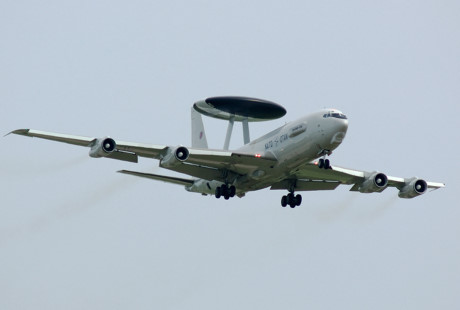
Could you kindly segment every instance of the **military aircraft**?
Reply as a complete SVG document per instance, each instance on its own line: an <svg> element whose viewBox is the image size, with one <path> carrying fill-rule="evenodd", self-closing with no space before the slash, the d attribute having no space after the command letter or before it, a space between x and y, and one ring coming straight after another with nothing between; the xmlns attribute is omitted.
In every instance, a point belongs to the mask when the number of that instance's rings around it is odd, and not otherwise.
<svg viewBox="0 0 460 310"><path fill-rule="evenodd" d="M191 176L192 178L179 177L125 170L117 171L121 173L182 185L188 191L228 199L235 196L242 197L248 192L270 187L271 190L285 190L289 193L281 197L281 206L294 208L302 203L302 196L294 192L303 191L333 190L342 184L352 185L350 190L365 193L378 193L389 187L398 188L400 198L412 198L423 194L429 189L436 189L446 186L442 183L430 182L415 177L409 178L393 177L377 171L369 172L344 168L333 165L327 157L343 142L348 128L348 117L337 109L325 109L300 118L276 129L255 140L250 141L249 122L272 120L284 116L287 112L282 106L266 100L244 97L223 96L209 98L194 103L191 114L192 124L192 147L159 145L120 141L109 137L95 138L48 132L30 129L18 129L10 133L89 147L89 156L97 158L103 157L132 162L138 162L138 156L159 160L160 167ZM202 119L202 115L229 121L223 149L209 149ZM236 150L228 150L234 122L242 122L244 145Z"/></svg>

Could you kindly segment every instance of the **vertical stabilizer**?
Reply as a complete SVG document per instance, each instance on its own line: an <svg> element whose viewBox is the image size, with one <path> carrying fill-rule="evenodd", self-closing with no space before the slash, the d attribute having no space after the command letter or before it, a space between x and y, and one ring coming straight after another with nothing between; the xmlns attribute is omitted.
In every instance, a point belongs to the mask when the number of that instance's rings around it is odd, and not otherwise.
<svg viewBox="0 0 460 310"><path fill-rule="evenodd" d="M198 148L207 149L208 147L207 140L205 132L201 114L199 113L192 107L191 110L192 142L192 147L194 148Z"/></svg>

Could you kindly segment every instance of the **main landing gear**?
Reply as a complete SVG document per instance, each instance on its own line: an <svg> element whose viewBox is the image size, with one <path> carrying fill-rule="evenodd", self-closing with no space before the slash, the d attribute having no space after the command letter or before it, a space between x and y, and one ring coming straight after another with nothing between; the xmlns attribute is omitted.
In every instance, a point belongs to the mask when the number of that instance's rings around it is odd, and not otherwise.
<svg viewBox="0 0 460 310"><path fill-rule="evenodd" d="M287 195L282 196L281 201L281 205L282 207L286 207L288 204L291 208L295 208L296 206L300 206L302 201L302 197L300 194L294 195L294 192L292 192Z"/></svg>
<svg viewBox="0 0 460 310"><path fill-rule="evenodd" d="M226 200L235 196L236 190L235 186L231 185L232 186L225 185L227 184L222 184L221 186L216 188L215 192L215 196L218 200L222 195Z"/></svg>

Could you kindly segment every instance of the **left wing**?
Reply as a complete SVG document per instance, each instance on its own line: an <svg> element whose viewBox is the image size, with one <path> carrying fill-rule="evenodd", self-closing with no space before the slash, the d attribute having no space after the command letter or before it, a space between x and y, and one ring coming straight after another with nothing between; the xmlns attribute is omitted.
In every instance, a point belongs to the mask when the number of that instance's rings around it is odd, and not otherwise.
<svg viewBox="0 0 460 310"><path fill-rule="evenodd" d="M445 187L445 183L431 182L426 182L425 180L416 178L404 178L389 176L379 172L369 172L354 170L336 166L332 166L332 169L319 169L315 163L310 163L305 165L285 180L279 183L273 185L271 189L290 189L290 185L295 190L322 190L335 189L338 185L343 184L353 185L350 191L357 191L364 193L381 192L388 187L396 187L399 191L399 197L404 198L412 198L420 195L426 192L428 188L435 189Z"/></svg>

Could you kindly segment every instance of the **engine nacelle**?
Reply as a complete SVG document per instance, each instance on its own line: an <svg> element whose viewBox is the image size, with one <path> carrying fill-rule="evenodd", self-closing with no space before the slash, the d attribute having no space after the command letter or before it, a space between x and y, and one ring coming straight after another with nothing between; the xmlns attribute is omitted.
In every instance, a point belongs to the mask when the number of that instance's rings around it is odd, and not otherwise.
<svg viewBox="0 0 460 310"><path fill-rule="evenodd" d="M418 179L414 178L405 182L405 184L400 190L398 194L399 198L413 198L417 196L421 195L425 193L428 187L427 183L426 181L422 179Z"/></svg>
<svg viewBox="0 0 460 310"><path fill-rule="evenodd" d="M381 192L387 187L388 183L388 179L386 175L382 173L374 172L374 173L367 177L363 183L358 187L358 191L362 193L368 193Z"/></svg>
<svg viewBox="0 0 460 310"><path fill-rule="evenodd" d="M115 151L116 147L116 143L113 139L109 137L107 137L103 138L97 139L93 146L91 148L89 152L89 156L92 157L96 158L105 157L109 155Z"/></svg>
<svg viewBox="0 0 460 310"><path fill-rule="evenodd" d="M189 151L186 147L182 146L179 146L174 149L170 149L166 155L162 158L160 162L160 166L164 168L168 168L176 166L183 162L187 160L189 156Z"/></svg>

